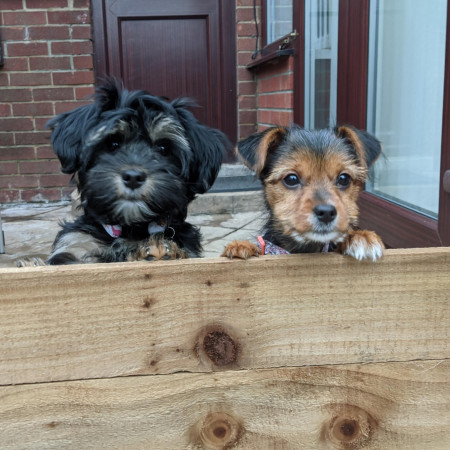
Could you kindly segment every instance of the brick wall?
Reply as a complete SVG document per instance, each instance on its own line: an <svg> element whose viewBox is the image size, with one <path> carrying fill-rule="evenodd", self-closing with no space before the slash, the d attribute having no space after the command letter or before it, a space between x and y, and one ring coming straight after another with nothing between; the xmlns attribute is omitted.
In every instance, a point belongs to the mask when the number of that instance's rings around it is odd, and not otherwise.
<svg viewBox="0 0 450 450"><path fill-rule="evenodd" d="M60 165L51 148L49 138L50 132L44 129L45 123L53 116L86 103L87 96L93 93L94 81L89 0L1 0L0 15L4 57L4 65L0 70L0 202L37 202L55 201L67 198L73 187L69 186L70 176L61 174ZM238 119L239 137L243 138L258 130L274 124L288 125L292 119L292 57L261 66L251 72L245 67L252 61L252 55L255 51L256 31L254 20L253 0L237 0L236 18L237 22ZM256 0L256 17L260 16L260 0Z"/></svg>
<svg viewBox="0 0 450 450"><path fill-rule="evenodd" d="M253 62L252 56L256 47L256 31L253 7L253 0L237 0L237 35L238 97L239 127L239 137L243 138L254 132L268 127L272 125L289 125L293 120L293 57L276 59L248 70L247 65ZM260 10L260 0L256 0L256 15L258 19L259 35L261 35ZM257 49L261 48L260 41Z"/></svg>
<svg viewBox="0 0 450 450"><path fill-rule="evenodd" d="M55 115L86 103L86 97L93 92L93 68L89 0L2 0L0 13L4 60L4 65L0 71L0 202L54 201L64 199L73 188L69 186L70 176L61 174L60 165L51 148L49 141L49 132L44 129L45 123Z"/></svg>

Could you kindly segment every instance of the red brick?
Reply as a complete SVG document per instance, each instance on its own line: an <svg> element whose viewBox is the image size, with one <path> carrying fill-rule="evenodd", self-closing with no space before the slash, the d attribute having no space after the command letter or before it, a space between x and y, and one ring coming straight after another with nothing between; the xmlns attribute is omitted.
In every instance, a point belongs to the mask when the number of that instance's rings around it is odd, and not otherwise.
<svg viewBox="0 0 450 450"><path fill-rule="evenodd" d="M256 31L255 24L251 23L238 23L236 29L237 27L237 32L238 36L256 36Z"/></svg>
<svg viewBox="0 0 450 450"><path fill-rule="evenodd" d="M56 157L50 144L46 146L41 146L37 147L36 152L36 158L39 159L56 159Z"/></svg>
<svg viewBox="0 0 450 450"><path fill-rule="evenodd" d="M22 201L27 202L38 202L57 201L62 199L62 193L61 189L36 189L38 190L32 189L34 190L27 190L21 191L21 197Z"/></svg>
<svg viewBox="0 0 450 450"><path fill-rule="evenodd" d="M41 42L30 42L28 43L8 43L7 46L8 55L11 57L18 56L23 56L48 55L48 48L47 43Z"/></svg>
<svg viewBox="0 0 450 450"><path fill-rule="evenodd" d="M254 81L255 77L254 78L254 73L249 70L245 68L238 68L238 79L240 82L243 81Z"/></svg>
<svg viewBox="0 0 450 450"><path fill-rule="evenodd" d="M55 56L50 57L33 57L29 58L30 64L30 70L71 70L71 64L70 57L53 57Z"/></svg>
<svg viewBox="0 0 450 450"><path fill-rule="evenodd" d="M49 40L70 39L70 30L69 26L65 25L63 26L34 26L28 28L29 32L29 39L34 40Z"/></svg>
<svg viewBox="0 0 450 450"><path fill-rule="evenodd" d="M0 118L0 131L27 131L33 129L33 124L31 118Z"/></svg>
<svg viewBox="0 0 450 450"><path fill-rule="evenodd" d="M1 102L28 102L32 100L31 89L14 89L16 88L6 89L2 88L1 95Z"/></svg>
<svg viewBox="0 0 450 450"><path fill-rule="evenodd" d="M43 174L60 173L60 165L58 161L50 161L41 160L37 161L19 161L20 167L20 174Z"/></svg>
<svg viewBox="0 0 450 450"><path fill-rule="evenodd" d="M34 122L35 124L34 129L38 131L47 130L46 125L49 120L53 117L53 112L52 114L46 117L36 117L34 118Z"/></svg>
<svg viewBox="0 0 450 450"><path fill-rule="evenodd" d="M9 58L9 57L5 59L5 61L2 70L7 71L25 71L29 70L28 63L28 58L23 57L21 58Z"/></svg>
<svg viewBox="0 0 450 450"><path fill-rule="evenodd" d="M9 146L14 145L14 137L13 133L9 132L0 133L0 146Z"/></svg>
<svg viewBox="0 0 450 450"><path fill-rule="evenodd" d="M28 103L23 103L13 104L13 112L15 116L34 116L53 115L53 104L51 103L38 102Z"/></svg>
<svg viewBox="0 0 450 450"><path fill-rule="evenodd" d="M41 187L65 187L69 185L71 179L71 175L59 174L53 174L49 175L42 175L40 178L40 183Z"/></svg>
<svg viewBox="0 0 450 450"><path fill-rule="evenodd" d="M88 55L84 56L74 56L73 59L73 63L74 69L78 70L81 69L93 69L93 59L91 55Z"/></svg>
<svg viewBox="0 0 450 450"><path fill-rule="evenodd" d="M24 40L25 36L25 29L27 29L23 26L12 26L6 27L2 27L2 39L4 42L18 40Z"/></svg>
<svg viewBox="0 0 450 450"><path fill-rule="evenodd" d="M11 105L9 104L0 104L0 117L7 117L11 115Z"/></svg>
<svg viewBox="0 0 450 450"><path fill-rule="evenodd" d="M61 102L55 103L55 114L60 114L66 112L71 111L81 106L93 103L90 101L78 101L74 102Z"/></svg>
<svg viewBox="0 0 450 450"><path fill-rule="evenodd" d="M68 6L68 0L26 0L26 5L27 9L37 9L58 8L67 8Z"/></svg>
<svg viewBox="0 0 450 450"><path fill-rule="evenodd" d="M240 125L239 128L239 139L243 139L256 132L256 128L255 124L250 124L252 125Z"/></svg>
<svg viewBox="0 0 450 450"><path fill-rule="evenodd" d="M87 55L92 54L93 50L92 49L92 42L86 40L86 41L57 42L51 43L51 50L53 55Z"/></svg>
<svg viewBox="0 0 450 450"><path fill-rule="evenodd" d="M25 25L46 24L47 20L47 16L45 12L35 12L3 12L3 26L12 25Z"/></svg>
<svg viewBox="0 0 450 450"><path fill-rule="evenodd" d="M35 86L46 85L51 84L51 73L35 72L31 72L27 73L10 73L11 86Z"/></svg>
<svg viewBox="0 0 450 450"><path fill-rule="evenodd" d="M253 1L255 0L238 0L237 3L237 7L248 7L253 6ZM261 3L261 0L256 0L256 3L255 3L258 7Z"/></svg>
<svg viewBox="0 0 450 450"><path fill-rule="evenodd" d="M8 75L6 73L2 72L0 72L0 86L4 87L5 86L9 86L9 84Z"/></svg>
<svg viewBox="0 0 450 450"><path fill-rule="evenodd" d="M73 8L88 8L89 6L89 1L91 0L74 0L73 6L75 7Z"/></svg>
<svg viewBox="0 0 450 450"><path fill-rule="evenodd" d="M0 8L4 11L9 10L22 10L23 8L22 2L17 0L2 0L2 8Z"/></svg>
<svg viewBox="0 0 450 450"><path fill-rule="evenodd" d="M34 159L35 153L34 147L23 147L11 146L13 147L0 148L0 160L19 160Z"/></svg>
<svg viewBox="0 0 450 450"><path fill-rule="evenodd" d="M237 39L237 48L239 52L242 51L249 51L254 52L255 48L255 44L256 42L254 38L246 37L241 37Z"/></svg>
<svg viewBox="0 0 450 450"><path fill-rule="evenodd" d="M293 108L293 93L278 93L274 94L258 95L258 107L263 108L273 108L284 109Z"/></svg>
<svg viewBox="0 0 450 450"><path fill-rule="evenodd" d="M87 87L76 87L75 90L75 98L78 100L87 101L91 99L93 94L94 94L95 90L94 86L89 86Z"/></svg>
<svg viewBox="0 0 450 450"><path fill-rule="evenodd" d="M236 18L238 22L245 21L254 21L254 11L253 7L240 7L242 8L237 8L236 13ZM258 16L260 14L257 14L257 18Z"/></svg>
<svg viewBox="0 0 450 450"><path fill-rule="evenodd" d="M27 145L46 144L49 142L49 138L50 134L48 131L35 131L33 132L24 132L15 134L15 139L16 145Z"/></svg>
<svg viewBox="0 0 450 450"><path fill-rule="evenodd" d="M17 174L18 172L18 166L17 162L5 162L7 163L2 163L0 166L0 175L10 175Z"/></svg>
<svg viewBox="0 0 450 450"><path fill-rule="evenodd" d="M237 62L238 66L245 67L253 61L252 58L252 52L239 52L237 56Z"/></svg>
<svg viewBox="0 0 450 450"><path fill-rule="evenodd" d="M32 175L24 175L26 176L18 175L12 176L0 176L0 189L9 189L26 188L39 187L39 180L38 176Z"/></svg>
<svg viewBox="0 0 450 450"><path fill-rule="evenodd" d="M238 95L249 95L253 94L253 96L256 92L256 86L257 86L255 81L249 81L247 82L239 82L238 85Z"/></svg>
<svg viewBox="0 0 450 450"><path fill-rule="evenodd" d="M0 203L3 203L18 202L21 200L20 191L16 190L0 190Z"/></svg>
<svg viewBox="0 0 450 450"><path fill-rule="evenodd" d="M76 25L72 26L72 39L83 39L87 40L91 38L91 26L89 25Z"/></svg>
<svg viewBox="0 0 450 450"><path fill-rule="evenodd" d="M239 111L239 123L242 124L253 124L257 122L257 115L256 110L246 110L242 111L243 110Z"/></svg>
<svg viewBox="0 0 450 450"><path fill-rule="evenodd" d="M238 105L239 109L256 109L256 97L254 96L242 96L238 98Z"/></svg>
<svg viewBox="0 0 450 450"><path fill-rule="evenodd" d="M71 85L90 84L94 84L94 78L93 71L80 71L76 72L57 72L53 73L53 85Z"/></svg>
<svg viewBox="0 0 450 450"><path fill-rule="evenodd" d="M59 88L50 87L48 88L37 88L33 89L33 97L35 101L39 101L52 100L52 101L59 100L74 100L74 89L71 87L64 88L58 87Z"/></svg>
<svg viewBox="0 0 450 450"><path fill-rule="evenodd" d="M48 14L48 24L86 24L90 22L90 18L89 14L87 10L81 10L79 11L48 11L47 16Z"/></svg>

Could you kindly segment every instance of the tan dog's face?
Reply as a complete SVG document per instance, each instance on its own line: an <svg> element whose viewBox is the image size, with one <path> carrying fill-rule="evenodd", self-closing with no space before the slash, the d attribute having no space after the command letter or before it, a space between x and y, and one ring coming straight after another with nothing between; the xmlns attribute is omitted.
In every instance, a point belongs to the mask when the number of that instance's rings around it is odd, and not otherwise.
<svg viewBox="0 0 450 450"><path fill-rule="evenodd" d="M313 242L317 243L342 242L347 236L348 232L357 225L358 216L357 197L367 177L368 167L377 157L381 149L375 138L349 127L342 127L336 130L322 130L308 131L296 126L288 128L272 128L251 137L241 143L238 150L245 163L257 173L263 183L266 201L270 211L270 225L272 230L294 240L299 244Z"/></svg>
<svg viewBox="0 0 450 450"><path fill-rule="evenodd" d="M273 216L273 226L281 233L294 239L300 243L309 241L318 242L341 242L346 236L349 228L356 225L358 216L357 198L362 185L366 177L366 169L358 164L344 153L335 151L331 148L327 148L323 153L318 153L304 147L294 148L287 155L280 158L273 169L264 181L266 199Z"/></svg>

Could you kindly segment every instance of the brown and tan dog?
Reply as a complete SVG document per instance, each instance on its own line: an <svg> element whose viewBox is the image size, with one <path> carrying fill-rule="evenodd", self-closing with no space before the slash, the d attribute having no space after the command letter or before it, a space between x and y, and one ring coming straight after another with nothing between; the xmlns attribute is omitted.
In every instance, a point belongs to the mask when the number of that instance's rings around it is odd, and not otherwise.
<svg viewBox="0 0 450 450"><path fill-rule="evenodd" d="M265 200L269 215L264 235L258 238L258 245L247 241L234 241L227 246L222 256L244 258L261 254L304 253L333 251L354 257L358 260L377 260L382 257L384 246L379 236L371 231L357 229L358 215L357 197L368 176L368 169L381 153L381 144L375 137L349 126L343 126L335 129L309 130L294 125L290 127L273 127L249 137L238 143L237 151L244 163L258 175L263 185Z"/></svg>

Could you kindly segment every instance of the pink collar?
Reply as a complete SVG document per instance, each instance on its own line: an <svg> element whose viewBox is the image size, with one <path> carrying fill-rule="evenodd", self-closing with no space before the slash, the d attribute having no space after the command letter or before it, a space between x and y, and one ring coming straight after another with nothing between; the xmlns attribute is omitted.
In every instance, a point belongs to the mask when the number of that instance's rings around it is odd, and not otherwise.
<svg viewBox="0 0 450 450"><path fill-rule="evenodd" d="M148 231L149 235L160 233L162 233L166 230L167 226L166 222L162 222L158 223L155 221L153 221L148 224ZM102 224L103 227L108 234L115 239L121 236L122 232L122 225L114 225Z"/></svg>

